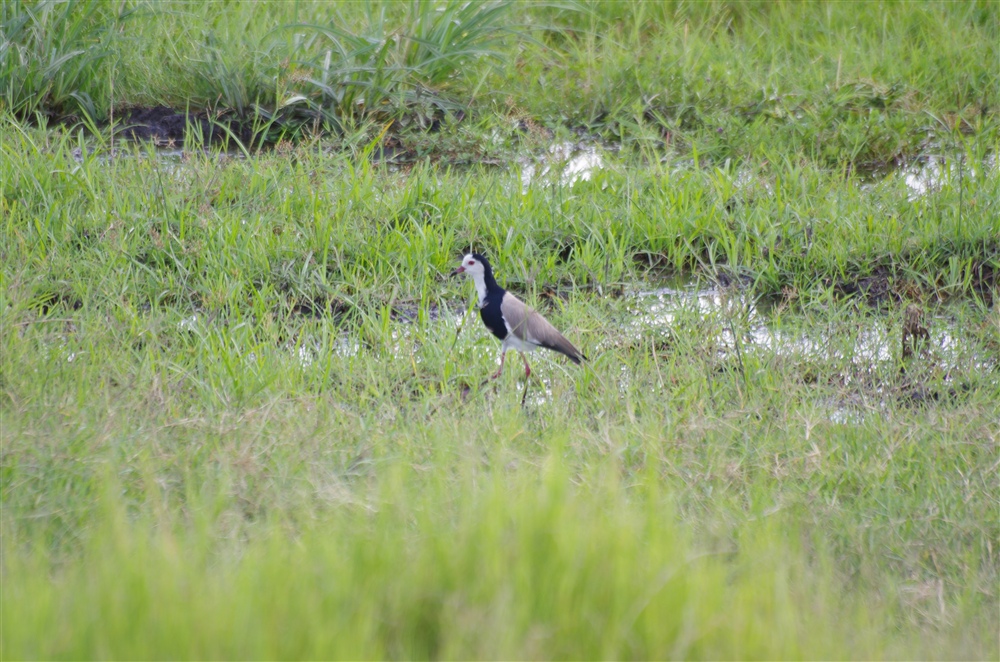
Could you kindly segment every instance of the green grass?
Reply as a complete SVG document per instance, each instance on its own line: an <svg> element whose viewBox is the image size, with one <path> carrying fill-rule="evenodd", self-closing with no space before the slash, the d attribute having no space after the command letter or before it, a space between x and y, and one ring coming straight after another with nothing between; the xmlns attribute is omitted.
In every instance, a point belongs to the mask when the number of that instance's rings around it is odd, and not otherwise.
<svg viewBox="0 0 1000 662"><path fill-rule="evenodd" d="M273 513L266 524L247 524L230 514L218 496L187 495L183 523L164 513L135 521L119 506L104 504L101 523L77 563L55 571L62 599L38 599L51 593L48 564L19 559L3 569L17 577L5 596L21 607L7 612L8 651L27 656L99 657L585 657L722 657L875 656L912 653L977 654L972 633L928 636L932 646L894 634L883 610L873 622L868 608L846 593L822 538L781 515L739 526L713 549L698 551L674 520L670 498L664 495L651 465L643 488L623 489L614 458L592 459L590 474L573 479L557 458L549 458L538 471L490 469L494 462L509 465L521 454L494 444L487 447L463 443L449 451L434 443L434 463L453 467L457 477L416 478L417 471L396 465L380 467L388 485L371 495L357 485L366 470L318 479L328 513L302 523ZM519 429L560 452L565 433ZM35 639L36 623L59 624L55 635ZM458 441L454 427L433 425L432 431ZM954 619L966 616L950 603L946 608ZM972 626L987 635L989 622ZM240 528L252 541L239 543ZM945 640L956 648L936 649ZM280 442L275 453L289 452Z"/></svg>
<svg viewBox="0 0 1000 662"><path fill-rule="evenodd" d="M73 157L78 138L10 123L3 133L3 475L4 595L3 654L10 657L277 656L994 657L998 567L995 481L998 319L972 266L995 268L997 170L943 180L938 190L914 202L900 177L867 187L820 169L759 164L749 184L735 186L726 170L648 168L607 155L607 168L570 187L542 177L522 192L518 172L479 168L443 171L427 164L396 173L312 143L246 160L197 153L172 166L141 150L108 161L104 150ZM501 278L542 309L594 358L583 370L541 357L525 410L515 369L494 387L475 386L496 364L496 343L472 320L456 339L456 317L471 295L468 285L442 276L470 244L494 256ZM702 279L724 272L749 278L749 294L785 293L767 324L788 344L760 345L749 338L760 321L744 303L710 312L682 299L670 320L636 325L652 302L613 293L654 286L660 273L691 270ZM892 292L928 307L933 349L900 369L901 304L881 318L836 285L886 268ZM888 356L872 360L871 336Z"/></svg>
<svg viewBox="0 0 1000 662"><path fill-rule="evenodd" d="M338 304L359 314L396 296L426 305L439 302L446 293L442 279L458 253L474 245L504 264L507 283L524 291L544 285L609 286L634 281L650 263L672 272L697 270L712 276L719 271L750 277L761 294L790 290L800 294L888 270L900 287L940 296L978 292L989 300L991 281L975 277L998 269L1000 179L995 168L982 165L997 144L967 142L965 161L973 169L970 175L944 174L940 191L913 201L903 176L892 176L868 188L837 173L776 159L737 168L698 169L665 165L631 169L627 160L595 172L590 180L564 187L553 174L519 194L516 175L494 169L472 168L444 171L424 162L400 177L344 155L331 157L320 143L245 161L191 154L184 166L168 171L141 155L107 164L97 152L76 163L72 151L87 146L69 134L27 132L10 124L2 144L7 241L33 269L12 274L16 261L5 265L11 284L37 297L58 295L88 303L83 289L111 270L128 283L121 304L134 308L159 305L164 298L190 308L238 315L251 304L283 316L282 304Z"/></svg>
<svg viewBox="0 0 1000 662"><path fill-rule="evenodd" d="M995 5L987 3L863 3L704 2L696 3L594 2L589 13L557 11L551 19L554 24L576 24L572 32L556 31L550 39L551 48L539 54L528 51L506 75L531 86L517 99L530 114L545 116L562 114L570 124L596 125L626 141L697 142L701 153L721 161L775 142L829 165L881 163L894 156L912 154L925 136L913 131L915 124L927 124L925 113L948 117L949 125L995 123L997 95L998 24Z"/></svg>
<svg viewBox="0 0 1000 662"><path fill-rule="evenodd" d="M4 30L31 11L33 20L0 59L5 106L0 121L0 646L1 658L997 658L1000 585L997 461L1000 235L995 4L616 3L483 5L274 3L5 3ZM537 354L528 395L516 359L497 383L479 385L496 367L498 344L476 321L471 284L445 276L470 247L489 254L503 283L535 305L592 359L582 367ZM112 142L95 121L130 105L159 104L253 117L280 144L255 153L237 141L167 159L150 146ZM582 127L616 145L599 151L603 166L570 185L557 165L523 185L521 171ZM341 78L352 66L380 79L378 110L356 104L363 86L315 86L298 74L324 67ZM910 303L922 309L931 340L911 358L902 357L901 333ZM916 192L892 161L943 158L927 192ZM76 52L56 77L41 77L37 55ZM401 167L375 165L383 147L408 153ZM641 294L677 282L702 294ZM447 18L482 26L449 38ZM324 64L323 46L336 42L344 59ZM370 52L363 36L394 35Z"/></svg>
<svg viewBox="0 0 1000 662"><path fill-rule="evenodd" d="M22 117L30 117L40 112L55 114L86 113L93 117L106 114L109 104L100 90L102 60L109 55L108 44L121 17L114 15L99 2L45 2L35 3L13 0L0 8L0 24L2 31L0 46L0 89L2 93L2 109ZM93 95L97 95L97 106Z"/></svg>
<svg viewBox="0 0 1000 662"><path fill-rule="evenodd" d="M871 170L914 156L940 143L952 144L952 132L981 135L995 142L1000 83L997 67L1000 17L995 2L864 3L698 2L436 3L426 0L403 3L209 3L128 1L111 5L94 0L9 4L4 8L5 46L0 53L0 81L6 108L21 117L52 116L104 120L133 106L165 104L178 109L208 110L213 117L240 117L269 141L326 132L344 134L361 118L394 119L404 141L420 141L421 131L461 109L496 128L524 118L556 130L577 126L646 153L674 151L717 163L762 155L768 144L781 143L787 155L816 162L825 168ZM435 144L446 155L453 132Z"/></svg>

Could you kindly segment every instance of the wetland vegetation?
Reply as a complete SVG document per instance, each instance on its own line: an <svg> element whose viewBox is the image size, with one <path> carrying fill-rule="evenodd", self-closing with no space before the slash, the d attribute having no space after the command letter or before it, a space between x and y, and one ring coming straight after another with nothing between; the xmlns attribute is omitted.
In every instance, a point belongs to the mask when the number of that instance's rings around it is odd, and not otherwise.
<svg viewBox="0 0 1000 662"><path fill-rule="evenodd" d="M996 3L570 2L542 3L27 2L2 4L0 64L0 515L0 657L60 657L943 658L996 659L1000 616L1000 314L996 307L1000 266L1000 12ZM530 385L516 369L487 385L499 346L475 319L470 286L445 277L470 247L489 255L507 287L538 308L592 359L581 369L555 357L536 357Z"/></svg>

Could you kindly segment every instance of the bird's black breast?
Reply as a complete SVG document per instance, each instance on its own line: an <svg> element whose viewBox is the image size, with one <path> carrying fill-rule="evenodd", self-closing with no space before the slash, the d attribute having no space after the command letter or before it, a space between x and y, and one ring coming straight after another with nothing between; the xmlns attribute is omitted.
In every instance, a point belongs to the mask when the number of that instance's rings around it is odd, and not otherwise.
<svg viewBox="0 0 1000 662"><path fill-rule="evenodd" d="M502 316L501 305L503 294L502 290L499 294L490 293L487 297L483 305L480 309L481 318L485 326L500 340L504 340L508 334L507 328Z"/></svg>

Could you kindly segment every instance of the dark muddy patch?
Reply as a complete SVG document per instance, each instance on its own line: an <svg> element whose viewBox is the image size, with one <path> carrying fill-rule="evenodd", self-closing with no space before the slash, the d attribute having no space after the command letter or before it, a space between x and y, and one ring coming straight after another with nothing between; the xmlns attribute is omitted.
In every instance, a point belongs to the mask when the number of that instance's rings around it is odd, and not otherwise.
<svg viewBox="0 0 1000 662"><path fill-rule="evenodd" d="M206 112L179 112L165 106L147 108L132 108L125 111L123 117L116 121L113 131L114 137L140 142L151 142L159 147L184 147L186 139L193 138L205 145L222 143L234 136L247 146L255 141L252 122L225 115L212 118Z"/></svg>
<svg viewBox="0 0 1000 662"><path fill-rule="evenodd" d="M329 318L336 322L344 321L355 312L354 306L342 299L332 298L316 299L301 298L292 302L290 309L293 315L315 319L325 319Z"/></svg>
<svg viewBox="0 0 1000 662"><path fill-rule="evenodd" d="M943 300L973 294L987 305L993 305L1000 290L1000 242L975 248L981 256L968 263L966 279L959 294L946 289L955 284L945 281L952 257L965 263L972 248L960 245L951 252L943 252L936 260L937 270L913 273L895 264L905 265L913 260L903 255L877 260L883 264L860 266L838 277L817 274L817 283L843 299L853 299L871 308L885 310L904 301L935 299ZM797 295L792 284L798 282L802 275L790 269L760 281L757 273L747 267L726 264L717 259L714 265L705 266L707 262L695 258L682 264L675 263L669 255L638 249L632 256L633 263L645 271L647 278L652 281L671 282L684 281L708 283L720 288L735 288L752 291L755 296L773 300L794 300Z"/></svg>
<svg viewBox="0 0 1000 662"><path fill-rule="evenodd" d="M994 249L995 251L995 256L992 262L980 261L974 264L972 268L972 283L973 287L981 296L988 305L993 305L995 298L1000 290L1000 247Z"/></svg>
<svg viewBox="0 0 1000 662"><path fill-rule="evenodd" d="M897 303L903 299L900 294L895 288L895 274L889 268L880 268L870 275L840 279L832 282L828 280L824 284L831 285L834 291L840 295L850 297L857 297L874 307L884 306L890 303Z"/></svg>
<svg viewBox="0 0 1000 662"><path fill-rule="evenodd" d="M849 276L834 280L829 278L823 279L822 283L844 297L855 298L874 308L884 308L910 299L941 298L942 294L936 289L945 285L941 282L933 281L921 284L914 281L911 275L904 273L899 269L884 266L875 268L871 273L853 277ZM983 259L974 261L969 269L968 288L988 305L993 305L1000 283L1000 246L985 249Z"/></svg>
<svg viewBox="0 0 1000 662"><path fill-rule="evenodd" d="M414 164L419 160L419 156L415 150L408 148L396 137L390 136L372 152L373 162L379 165L384 165L401 166Z"/></svg>
<svg viewBox="0 0 1000 662"><path fill-rule="evenodd" d="M298 298L290 302L290 311L295 316L317 320L330 320L339 325L357 318L359 313L378 314L387 307L390 321L407 325L419 323L422 319L433 322L443 319L460 317L466 310L465 302L428 303L423 305L417 300L396 300L389 304L382 302L372 302L368 305L360 306L346 300L334 297L322 297L318 298Z"/></svg>
<svg viewBox="0 0 1000 662"><path fill-rule="evenodd" d="M396 300L390 308L390 317L393 321L408 324L414 324L420 321L422 311L428 321L435 322L445 319L456 319L465 313L466 307L465 302L438 303L430 303L422 307L417 300L406 300L402 301Z"/></svg>
<svg viewBox="0 0 1000 662"><path fill-rule="evenodd" d="M192 140L198 145L222 145L234 138L247 148L261 149L277 145L284 140L293 140L328 132L316 125L314 116L306 119L283 117L271 119L257 115L241 116L231 112L187 111L174 109L167 106L125 108L114 120L113 135L116 139L147 143L152 142L156 147L174 149L190 149ZM440 133L445 126L458 124L465 119L464 111L445 111L440 109L432 113L411 113L399 118L386 118L384 122L391 122L387 135L372 155L374 162L386 165L401 165L414 163L425 157L401 138L404 131L431 134Z"/></svg>
<svg viewBox="0 0 1000 662"><path fill-rule="evenodd" d="M78 297L70 293L63 291L43 289L36 293L31 302L29 307L44 316L56 310L74 311L82 308L83 304L82 300Z"/></svg>

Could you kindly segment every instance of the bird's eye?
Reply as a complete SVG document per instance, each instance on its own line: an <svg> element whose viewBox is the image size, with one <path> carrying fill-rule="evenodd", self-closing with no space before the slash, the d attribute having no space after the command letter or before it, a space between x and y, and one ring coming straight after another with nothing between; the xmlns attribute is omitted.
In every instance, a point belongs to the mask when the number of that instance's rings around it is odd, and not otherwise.
<svg viewBox="0 0 1000 662"><path fill-rule="evenodd" d="M475 264L475 261L473 260L471 260L467 262L467 266L471 266Z"/></svg>

